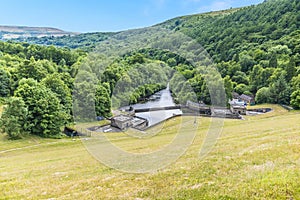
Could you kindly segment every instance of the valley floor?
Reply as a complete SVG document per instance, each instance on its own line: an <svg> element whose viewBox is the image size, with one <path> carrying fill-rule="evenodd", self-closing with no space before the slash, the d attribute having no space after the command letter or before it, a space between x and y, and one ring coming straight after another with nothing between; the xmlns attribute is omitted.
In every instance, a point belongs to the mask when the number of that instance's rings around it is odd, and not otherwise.
<svg viewBox="0 0 300 200"><path fill-rule="evenodd" d="M244 199L300 199L300 111L287 111L277 105L262 105L274 109L271 113L255 116L246 116L244 120L238 120L226 119L222 133L213 150L203 159L199 159L198 155L211 118L199 118L199 126L195 140L186 153L174 163L166 168L154 173L142 174L125 173L109 168L95 160L88 152L80 139L43 139L36 137L32 137L16 141L7 140L4 135L0 136L0 199ZM158 149L172 140L180 119L167 121L163 131L154 137L142 140L132 138L122 133L110 133L108 136L115 145L127 151L136 153L149 152Z"/></svg>

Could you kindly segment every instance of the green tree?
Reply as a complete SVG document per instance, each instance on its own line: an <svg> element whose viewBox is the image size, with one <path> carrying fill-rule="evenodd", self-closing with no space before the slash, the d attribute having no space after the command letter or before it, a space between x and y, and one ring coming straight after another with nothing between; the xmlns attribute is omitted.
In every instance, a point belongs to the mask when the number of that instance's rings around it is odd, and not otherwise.
<svg viewBox="0 0 300 200"><path fill-rule="evenodd" d="M300 109L300 89L299 89L295 91L291 94L291 102L290 102L294 109Z"/></svg>
<svg viewBox="0 0 300 200"><path fill-rule="evenodd" d="M0 119L0 127L2 132L7 133L10 138L13 139L18 139L25 135L26 131L26 126L27 112L28 114L27 109L24 102L21 98L11 97L8 101L6 106L5 106L4 110Z"/></svg>
<svg viewBox="0 0 300 200"><path fill-rule="evenodd" d="M95 110L95 92L97 85L97 78L94 74L84 70L80 70L74 82L74 87L72 97L73 95L73 116L76 122L77 121L85 122L88 121L95 120L96 115Z"/></svg>
<svg viewBox="0 0 300 200"><path fill-rule="evenodd" d="M233 84L229 76L226 76L224 79L224 85L226 94L226 98L229 100L230 99L232 99L233 85Z"/></svg>
<svg viewBox="0 0 300 200"><path fill-rule="evenodd" d="M145 59L143 55L139 53L136 53L129 58L129 64L133 64L140 63L141 64L145 62Z"/></svg>
<svg viewBox="0 0 300 200"><path fill-rule="evenodd" d="M293 77L292 81L291 82L292 89L295 91L299 89L300 87L300 74L298 74L298 76Z"/></svg>
<svg viewBox="0 0 300 200"><path fill-rule="evenodd" d="M35 61L34 57L31 57L29 61L27 60L25 60L24 65L19 66L17 70L18 77L19 79L26 78L32 78L38 81L39 81L46 77L47 73L48 73L47 71L43 66L41 62L39 62Z"/></svg>
<svg viewBox="0 0 300 200"><path fill-rule="evenodd" d="M8 74L9 73L5 71L5 70L0 68L0 97L7 97L10 93L10 78Z"/></svg>
<svg viewBox="0 0 300 200"><path fill-rule="evenodd" d="M286 79L288 82L296 75L296 64L294 58L295 57L291 57L289 62L286 67L287 76Z"/></svg>
<svg viewBox="0 0 300 200"><path fill-rule="evenodd" d="M263 69L260 65L255 65L252 70L250 74L250 83L251 91L255 93L256 93L258 89L259 89L261 85L260 74L262 73Z"/></svg>
<svg viewBox="0 0 300 200"><path fill-rule="evenodd" d="M244 84L238 84L234 89L234 91L241 95L242 94L243 94L248 91L249 91L249 86L248 86Z"/></svg>
<svg viewBox="0 0 300 200"><path fill-rule="evenodd" d="M47 88L43 85L38 83L32 79L22 79L14 95L22 98L28 110L27 120L25 125L26 129L29 133L45 137L50 137L55 136L60 134L60 128L66 123L67 115L62 108L59 100L55 94L51 90Z"/></svg>
<svg viewBox="0 0 300 200"><path fill-rule="evenodd" d="M102 85L98 85L96 89L95 98L95 103L96 115L99 116L110 117L111 115L111 100L109 95L109 91L103 86Z"/></svg>
<svg viewBox="0 0 300 200"><path fill-rule="evenodd" d="M270 57L269 63L269 67L273 68L277 68L278 64L277 57L276 53L272 53Z"/></svg>
<svg viewBox="0 0 300 200"><path fill-rule="evenodd" d="M177 64L177 62L175 58L170 58L167 60L167 64L171 67L175 67Z"/></svg>
<svg viewBox="0 0 300 200"><path fill-rule="evenodd" d="M287 83L283 74L282 74L277 81L270 86L270 101L273 103L285 104L289 104L290 100L290 89Z"/></svg>
<svg viewBox="0 0 300 200"><path fill-rule="evenodd" d="M270 93L269 88L265 87L261 88L257 91L255 99L256 103L260 104L263 103L268 103L270 100Z"/></svg>
<svg viewBox="0 0 300 200"><path fill-rule="evenodd" d="M249 84L249 79L245 73L240 71L237 71L233 77L232 76L232 81L233 81L240 84L247 84L245 85Z"/></svg>
<svg viewBox="0 0 300 200"><path fill-rule="evenodd" d="M70 115L71 114L72 104L72 98L70 89L67 86L60 78L59 74L53 74L49 75L41 81L41 84L50 89L56 96L59 100L60 104L61 104L64 111ZM68 117L71 118L71 116Z"/></svg>
<svg viewBox="0 0 300 200"><path fill-rule="evenodd" d="M240 58L239 62L241 66L241 70L244 72L247 72L252 69L252 68L256 63L255 61L251 56L247 55L241 55Z"/></svg>

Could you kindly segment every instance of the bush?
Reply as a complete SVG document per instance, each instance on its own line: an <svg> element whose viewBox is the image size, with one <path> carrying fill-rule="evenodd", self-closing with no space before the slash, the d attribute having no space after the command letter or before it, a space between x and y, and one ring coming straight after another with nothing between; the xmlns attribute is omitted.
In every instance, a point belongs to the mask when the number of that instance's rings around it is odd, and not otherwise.
<svg viewBox="0 0 300 200"><path fill-rule="evenodd" d="M7 104L4 108L3 112L0 119L0 126L1 130L3 133L7 133L10 138L13 139L18 139L22 137L26 132L25 129L25 125L27 114L27 109L24 102L21 98L20 98L13 97L8 100Z"/></svg>
<svg viewBox="0 0 300 200"><path fill-rule="evenodd" d="M269 88L265 87L262 88L257 91L255 99L256 103L260 104L261 103L268 103L270 100L270 93Z"/></svg>

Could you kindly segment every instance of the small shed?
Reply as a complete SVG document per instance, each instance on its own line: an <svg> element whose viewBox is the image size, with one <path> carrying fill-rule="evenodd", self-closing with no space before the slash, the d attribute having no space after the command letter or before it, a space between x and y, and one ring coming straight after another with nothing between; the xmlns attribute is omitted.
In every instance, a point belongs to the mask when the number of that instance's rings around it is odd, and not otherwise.
<svg viewBox="0 0 300 200"><path fill-rule="evenodd" d="M243 94L239 96L239 99L250 105L254 105L255 103L254 98L250 96Z"/></svg>
<svg viewBox="0 0 300 200"><path fill-rule="evenodd" d="M246 115L247 110L246 107L247 103L240 99L232 99L234 100L230 101L229 100L230 108L231 113L236 114L242 115Z"/></svg>
<svg viewBox="0 0 300 200"><path fill-rule="evenodd" d="M247 106L241 105L232 104L230 107L230 111L234 114L246 115L247 110L246 107Z"/></svg>
<svg viewBox="0 0 300 200"><path fill-rule="evenodd" d="M118 128L122 130L123 130L132 126L132 121L133 117L132 116L124 115L117 115L119 116L112 117L111 120L111 126Z"/></svg>
<svg viewBox="0 0 300 200"><path fill-rule="evenodd" d="M124 130L128 128L143 129L147 127L149 123L148 120L137 116L125 115L117 115L119 116L112 117L111 120L111 126L112 126L119 129Z"/></svg>

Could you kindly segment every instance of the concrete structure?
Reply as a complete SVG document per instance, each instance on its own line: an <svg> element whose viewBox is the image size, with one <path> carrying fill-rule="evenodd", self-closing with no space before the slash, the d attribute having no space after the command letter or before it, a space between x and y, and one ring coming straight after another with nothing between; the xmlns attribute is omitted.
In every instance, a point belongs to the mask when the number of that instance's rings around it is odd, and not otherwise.
<svg viewBox="0 0 300 200"><path fill-rule="evenodd" d="M118 128L122 130L123 130L132 126L132 122L131 122L133 118L133 117L126 115L120 115L116 116L112 118L111 119L111 126Z"/></svg>
<svg viewBox="0 0 300 200"><path fill-rule="evenodd" d="M246 115L247 111L246 106L238 105L231 105L230 108L230 110L233 114Z"/></svg>
<svg viewBox="0 0 300 200"><path fill-rule="evenodd" d="M146 129L144 128L148 127L149 123L148 120L137 116L135 116L132 120L132 127L136 129L141 130Z"/></svg>
<svg viewBox="0 0 300 200"><path fill-rule="evenodd" d="M134 116L126 115L117 115L119 116L112 117L111 120L111 126L118 128L122 130L124 130L128 128L132 128L141 129L148 126L148 120L147 120L143 118Z"/></svg>
<svg viewBox="0 0 300 200"><path fill-rule="evenodd" d="M188 100L186 104L186 107L194 111L196 111L200 113L201 114L211 115L211 108L205 104L203 103L196 103Z"/></svg>
<svg viewBox="0 0 300 200"><path fill-rule="evenodd" d="M245 102L238 99L233 99L233 100L229 102L230 106L230 110L233 114L246 115L247 111L246 107L247 103L245 103Z"/></svg>

